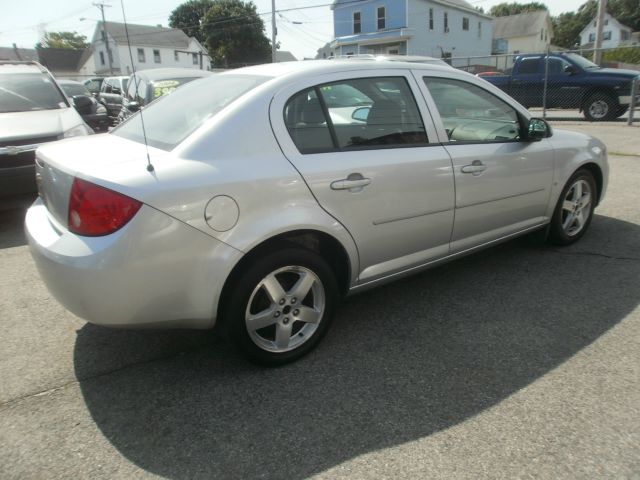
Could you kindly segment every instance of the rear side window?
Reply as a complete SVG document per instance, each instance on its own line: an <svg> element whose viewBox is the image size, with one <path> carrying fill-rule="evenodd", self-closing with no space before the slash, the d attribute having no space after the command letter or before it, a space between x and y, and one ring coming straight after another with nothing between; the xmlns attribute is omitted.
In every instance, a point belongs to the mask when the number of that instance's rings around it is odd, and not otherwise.
<svg viewBox="0 0 640 480"><path fill-rule="evenodd" d="M540 72L540 63L541 59L538 57L533 58L526 58L522 59L518 68L518 74L535 74Z"/></svg>
<svg viewBox="0 0 640 480"><path fill-rule="evenodd" d="M268 77L249 75L231 75L217 75L204 79L199 79L179 88L175 92L151 104L144 109L144 123L148 144L154 147L169 151L175 147L211 117L247 92L268 80ZM137 113L110 133L138 142L143 144L144 138L140 113Z"/></svg>
<svg viewBox="0 0 640 480"><path fill-rule="evenodd" d="M284 114L285 122L290 135L299 151L304 154L373 148L384 148L422 146L427 143L426 131L413 95L405 77L378 77L370 78L352 79L320 85L300 92L292 97L286 104Z"/></svg>

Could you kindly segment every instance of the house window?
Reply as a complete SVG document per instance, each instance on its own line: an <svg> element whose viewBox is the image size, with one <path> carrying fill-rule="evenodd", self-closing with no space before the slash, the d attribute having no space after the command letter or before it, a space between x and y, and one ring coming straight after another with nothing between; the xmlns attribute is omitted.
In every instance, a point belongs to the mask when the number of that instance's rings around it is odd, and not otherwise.
<svg viewBox="0 0 640 480"><path fill-rule="evenodd" d="M596 34L594 33L590 33L589 36L589 42L594 42L595 40Z"/></svg>
<svg viewBox="0 0 640 480"><path fill-rule="evenodd" d="M353 15L353 34L357 34L361 33L361 12L354 12Z"/></svg>
<svg viewBox="0 0 640 480"><path fill-rule="evenodd" d="M448 14L446 11L444 14L444 32L447 33L449 32L448 18Z"/></svg>
<svg viewBox="0 0 640 480"><path fill-rule="evenodd" d="M386 28L386 8L384 7L378 7L377 12L377 26L378 30L381 30Z"/></svg>
<svg viewBox="0 0 640 480"><path fill-rule="evenodd" d="M607 18L606 20L605 18L604 25L607 26L609 22Z"/></svg>
<svg viewBox="0 0 640 480"><path fill-rule="evenodd" d="M430 8L429 11L429 30L433 30L434 28L434 13L433 8Z"/></svg>
<svg viewBox="0 0 640 480"><path fill-rule="evenodd" d="M145 61L145 53L143 48L138 48L137 50L138 60L140 63L144 63Z"/></svg>
<svg viewBox="0 0 640 480"><path fill-rule="evenodd" d="M482 32L482 23L480 22L478 22L478 38L481 38Z"/></svg>
<svg viewBox="0 0 640 480"><path fill-rule="evenodd" d="M192 53L192 61L193 65L198 65L198 54L196 53Z"/></svg>
<svg viewBox="0 0 640 480"><path fill-rule="evenodd" d="M179 52L176 50L174 50L174 59L175 61L179 61Z"/></svg>
<svg viewBox="0 0 640 480"><path fill-rule="evenodd" d="M544 34L544 29L541 29L540 36L540 40L543 40Z"/></svg>
<svg viewBox="0 0 640 480"><path fill-rule="evenodd" d="M154 62L157 63L161 63L160 51L158 50L153 50Z"/></svg>
<svg viewBox="0 0 640 480"><path fill-rule="evenodd" d="M468 31L469 29L469 18L465 17L463 17L462 22L462 28L464 31Z"/></svg>
<svg viewBox="0 0 640 480"><path fill-rule="evenodd" d="M630 35L629 32L630 31L622 30L621 33L621 39L622 41L626 41L628 40Z"/></svg>
<svg viewBox="0 0 640 480"><path fill-rule="evenodd" d="M108 57L110 62L113 62L113 55L111 50L108 50L107 53L108 53Z"/></svg>
<svg viewBox="0 0 640 480"><path fill-rule="evenodd" d="M105 59L104 52L100 51L102 52L99 52L100 59L101 65L105 65Z"/></svg>
<svg viewBox="0 0 640 480"><path fill-rule="evenodd" d="M603 40L611 40L612 36L612 32L610 31L605 31L603 34Z"/></svg>

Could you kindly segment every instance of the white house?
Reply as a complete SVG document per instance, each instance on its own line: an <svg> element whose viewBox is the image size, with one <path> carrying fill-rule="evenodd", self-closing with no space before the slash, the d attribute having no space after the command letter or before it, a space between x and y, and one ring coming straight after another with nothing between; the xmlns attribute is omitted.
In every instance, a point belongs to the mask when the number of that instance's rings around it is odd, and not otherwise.
<svg viewBox="0 0 640 480"><path fill-rule="evenodd" d="M361 54L395 54L422 55L438 57L475 56L490 55L492 43L492 26L493 18L474 9L472 5L464 0L365 0L358 2L351 0L334 0L332 8L334 15L334 38L329 47L338 55Z"/></svg>
<svg viewBox="0 0 640 480"><path fill-rule="evenodd" d="M533 53L546 52L551 43L553 36L553 28L551 18L547 10L539 10L531 12L494 18L493 39L493 53L497 54L518 53Z"/></svg>
<svg viewBox="0 0 640 480"><path fill-rule="evenodd" d="M98 22L92 41L95 73L101 75L128 75L132 73L132 60L136 70L158 68L175 67L201 69L211 69L211 64L207 51L198 41L195 37L188 37L182 30L155 26L126 24L130 46L127 40L127 32L123 23L109 22L104 22L104 32L102 22Z"/></svg>
<svg viewBox="0 0 640 480"><path fill-rule="evenodd" d="M632 29L621 23L608 13L606 13L603 28L602 48L615 48L631 41L632 33ZM583 47L592 47L595 42L597 26L597 20L593 19L580 33L580 45Z"/></svg>

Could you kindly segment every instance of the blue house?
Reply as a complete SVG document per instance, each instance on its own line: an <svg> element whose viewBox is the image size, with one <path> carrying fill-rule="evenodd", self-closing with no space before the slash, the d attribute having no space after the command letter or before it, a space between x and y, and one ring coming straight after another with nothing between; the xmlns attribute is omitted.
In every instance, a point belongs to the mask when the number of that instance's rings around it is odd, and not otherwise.
<svg viewBox="0 0 640 480"><path fill-rule="evenodd" d="M392 54L423 55L437 57L463 57L490 55L492 46L492 17L479 12L464 0L334 0L332 8L334 15L334 39L330 45L337 55L374 54Z"/></svg>

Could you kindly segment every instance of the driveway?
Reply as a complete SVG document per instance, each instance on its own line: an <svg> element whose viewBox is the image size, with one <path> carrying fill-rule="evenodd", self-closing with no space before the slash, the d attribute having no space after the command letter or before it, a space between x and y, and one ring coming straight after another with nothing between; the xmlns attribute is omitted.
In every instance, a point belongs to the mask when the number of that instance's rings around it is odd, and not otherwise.
<svg viewBox="0 0 640 480"><path fill-rule="evenodd" d="M609 191L584 239L569 248L548 247L529 239L516 240L410 278L345 300L333 327L318 349L297 363L274 370L251 366L210 332L112 330L86 324L60 307L42 285L24 242L21 225L26 199L0 209L0 478L221 478L225 479L380 478L640 478L640 193L640 127L597 126L599 136L608 143L612 170ZM565 128L585 130L592 126L565 124Z"/></svg>

